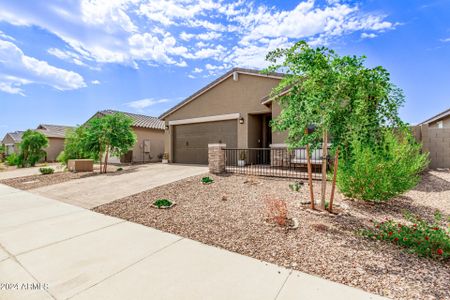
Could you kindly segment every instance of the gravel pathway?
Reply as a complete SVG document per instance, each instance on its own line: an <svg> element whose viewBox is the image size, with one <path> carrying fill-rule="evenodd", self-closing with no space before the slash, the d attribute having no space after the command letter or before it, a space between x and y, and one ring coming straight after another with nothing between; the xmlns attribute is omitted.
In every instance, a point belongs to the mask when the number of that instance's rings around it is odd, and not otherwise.
<svg viewBox="0 0 450 300"><path fill-rule="evenodd" d="M335 204L345 212L337 216L313 213L302 202L308 199L308 189L306 183L299 192L292 192L288 186L293 180L254 178L239 176L210 176L216 181L210 185L200 183L201 176L196 176L121 199L94 209L96 211L153 227L269 262L291 268L395 299L450 299L450 262L442 262L421 258L403 251L394 245L383 242L370 240L355 234L357 230L371 225L370 219L381 220L388 218L401 219L403 210L408 210L429 218L437 207L443 208L445 214L450 214L450 177L448 172L433 172L425 175L421 184L404 195L384 204L375 205L344 199L338 194ZM266 224L267 209L265 203L266 198L284 199L287 203L289 216L298 218L301 226L296 230L287 231L279 227ZM159 198L165 198L176 201L177 205L169 210L159 210L151 207L152 202ZM316 199L319 199L320 183L315 181Z"/></svg>

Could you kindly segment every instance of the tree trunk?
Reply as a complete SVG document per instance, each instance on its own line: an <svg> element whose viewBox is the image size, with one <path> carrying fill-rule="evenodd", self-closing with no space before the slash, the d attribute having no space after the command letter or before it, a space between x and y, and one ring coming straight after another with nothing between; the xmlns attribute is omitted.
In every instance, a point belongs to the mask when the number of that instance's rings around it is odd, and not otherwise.
<svg viewBox="0 0 450 300"><path fill-rule="evenodd" d="M324 130L323 133L322 157L322 176L321 197L321 208L325 210L326 194L326 190L327 180L326 176L327 158L327 150L328 143L327 130Z"/></svg>
<svg viewBox="0 0 450 300"><path fill-rule="evenodd" d="M106 149L105 155L104 166L104 173L107 173L108 158L109 154L109 145Z"/></svg>
<svg viewBox="0 0 450 300"><path fill-rule="evenodd" d="M332 187L331 191L329 207L329 211L332 212L332 208L334 197L336 182L337 173L338 167L339 147L338 149L337 147L334 160L333 175Z"/></svg>
<svg viewBox="0 0 450 300"><path fill-rule="evenodd" d="M313 190L312 179L312 170L310 157L310 153L309 144L307 144L306 147L307 165L308 177L308 181L310 193L311 207L311 209L315 209L315 203Z"/></svg>
<svg viewBox="0 0 450 300"><path fill-rule="evenodd" d="M103 154L101 150L99 153L99 159L100 169L100 173L103 173L102 162L102 155L103 157L102 153Z"/></svg>

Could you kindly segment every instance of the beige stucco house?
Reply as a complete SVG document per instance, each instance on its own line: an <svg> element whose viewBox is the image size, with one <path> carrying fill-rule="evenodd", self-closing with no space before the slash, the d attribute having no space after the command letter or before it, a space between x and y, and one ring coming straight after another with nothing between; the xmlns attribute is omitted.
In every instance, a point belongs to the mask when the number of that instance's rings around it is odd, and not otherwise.
<svg viewBox="0 0 450 300"><path fill-rule="evenodd" d="M7 156L13 154L13 153L18 154L19 152L19 145L21 142L24 131L16 131L14 132L10 132L5 135L2 141L2 144L5 148L5 155Z"/></svg>
<svg viewBox="0 0 450 300"><path fill-rule="evenodd" d="M120 158L110 157L110 162L115 163L141 163L156 162L161 160L160 158L164 152L164 122L155 117L131 113L112 110L104 110L96 113L92 118L104 116L108 114L121 113L125 114L133 120L132 128L137 137L137 141L133 148L125 155Z"/></svg>
<svg viewBox="0 0 450 300"><path fill-rule="evenodd" d="M65 133L67 129L71 128L73 127L60 125L40 124L34 131L40 132L45 135L48 139L48 147L44 149L46 155L43 160L48 162L52 162L56 161L56 159L60 152L64 150ZM7 133L1 143L5 146L5 152L6 156L14 153L19 155L19 145L21 142L24 131L17 131L15 132Z"/></svg>
<svg viewBox="0 0 450 300"><path fill-rule="evenodd" d="M426 124L431 128L450 128L450 108L426 120L418 125L422 125Z"/></svg>
<svg viewBox="0 0 450 300"><path fill-rule="evenodd" d="M195 93L160 116L165 123L164 144L165 152L169 154L169 161L179 163L208 164L208 144L220 143L226 144L228 148L267 148L275 144L283 144L287 133L273 132L268 123L280 113L280 107L267 96L279 82L283 75L279 73L263 74L256 70L234 68Z"/></svg>
<svg viewBox="0 0 450 300"><path fill-rule="evenodd" d="M43 134L47 137L48 141L48 147L43 150L47 153L44 159L47 162L55 162L58 156L64 149L65 135L67 130L75 127L61 125L41 124L34 130Z"/></svg>

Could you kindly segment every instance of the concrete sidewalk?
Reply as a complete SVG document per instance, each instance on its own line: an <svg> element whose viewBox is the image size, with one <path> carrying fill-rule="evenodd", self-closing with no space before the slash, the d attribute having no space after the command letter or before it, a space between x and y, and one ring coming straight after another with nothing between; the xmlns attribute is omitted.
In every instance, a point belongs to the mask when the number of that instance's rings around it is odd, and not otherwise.
<svg viewBox="0 0 450 300"><path fill-rule="evenodd" d="M99 214L61 202L0 185L0 286L0 299L196 299L375 299L384 299L360 290L271 264L137 224Z"/></svg>

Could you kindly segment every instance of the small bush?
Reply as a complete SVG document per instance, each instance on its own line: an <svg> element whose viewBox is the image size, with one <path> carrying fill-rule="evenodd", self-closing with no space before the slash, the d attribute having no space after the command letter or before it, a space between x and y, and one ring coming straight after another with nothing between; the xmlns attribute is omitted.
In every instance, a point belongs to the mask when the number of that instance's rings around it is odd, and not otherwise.
<svg viewBox="0 0 450 300"><path fill-rule="evenodd" d="M436 212L434 222L430 223L412 214L406 214L405 218L412 223L407 225L390 220L380 223L374 222L374 229L361 231L363 235L374 239L386 240L408 249L409 252L418 254L420 256L442 259L446 259L450 258L450 235L448 227L441 226L442 216L440 212Z"/></svg>
<svg viewBox="0 0 450 300"><path fill-rule="evenodd" d="M18 156L14 153L10 154L10 155L6 157L6 161L7 165L12 166L17 166L19 164L19 160Z"/></svg>
<svg viewBox="0 0 450 300"><path fill-rule="evenodd" d="M274 222L281 226L286 226L287 217L288 209L287 211L287 206L285 201L280 199L267 199L266 201L267 213L268 221Z"/></svg>
<svg viewBox="0 0 450 300"><path fill-rule="evenodd" d="M123 169L124 168L120 167L115 170L118 172L123 171Z"/></svg>
<svg viewBox="0 0 450 300"><path fill-rule="evenodd" d="M294 191L298 192L303 185L303 182L293 182L295 183L289 184L289 188L293 191Z"/></svg>
<svg viewBox="0 0 450 300"><path fill-rule="evenodd" d="M214 182L214 180L209 177L203 177L201 180L202 183L205 184L210 184Z"/></svg>
<svg viewBox="0 0 450 300"><path fill-rule="evenodd" d="M173 204L172 203L170 200L166 199L159 199L157 200L152 204L159 208L164 207L169 207Z"/></svg>
<svg viewBox="0 0 450 300"><path fill-rule="evenodd" d="M357 139L352 142L350 158L341 162L338 171L337 184L341 192L348 197L370 201L385 201L406 191L413 187L419 182L420 178L419 174L425 169L428 163L428 159L427 154L420 154L421 145L415 142L410 134L406 132L396 135L390 131L385 131L382 145L375 146L367 145Z"/></svg>
<svg viewBox="0 0 450 300"><path fill-rule="evenodd" d="M52 174L54 173L54 169L52 168L46 167L42 167L44 168L40 168L39 170L42 175Z"/></svg>

